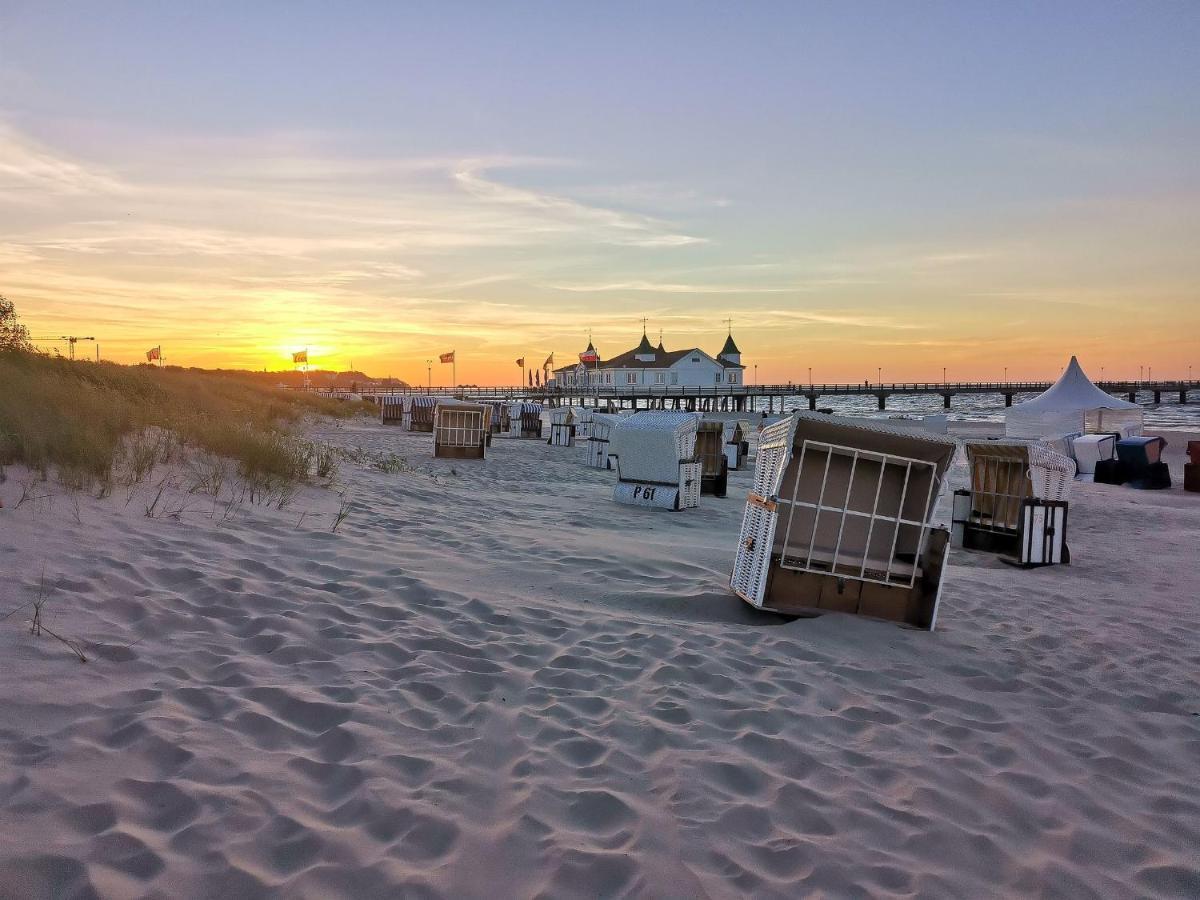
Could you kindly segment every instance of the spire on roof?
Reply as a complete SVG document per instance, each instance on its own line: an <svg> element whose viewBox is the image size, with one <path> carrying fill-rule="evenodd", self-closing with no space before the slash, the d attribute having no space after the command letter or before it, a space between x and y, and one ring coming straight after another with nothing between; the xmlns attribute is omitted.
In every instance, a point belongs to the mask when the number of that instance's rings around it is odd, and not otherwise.
<svg viewBox="0 0 1200 900"><path fill-rule="evenodd" d="M727 338L718 356L740 355L740 351L730 333Z"/></svg>
<svg viewBox="0 0 1200 900"><path fill-rule="evenodd" d="M645 354L654 354L654 349L651 345L644 330L641 341L635 351L638 355Z"/></svg>
<svg viewBox="0 0 1200 900"><path fill-rule="evenodd" d="M659 335L659 339L657 347L655 348L657 353L666 353L665 348L663 343L662 330L660 328Z"/></svg>

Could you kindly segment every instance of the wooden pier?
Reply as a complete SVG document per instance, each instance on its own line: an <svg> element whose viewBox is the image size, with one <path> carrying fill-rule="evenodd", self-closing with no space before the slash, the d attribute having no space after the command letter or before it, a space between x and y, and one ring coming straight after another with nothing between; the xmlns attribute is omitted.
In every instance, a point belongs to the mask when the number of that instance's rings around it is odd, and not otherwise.
<svg viewBox="0 0 1200 900"><path fill-rule="evenodd" d="M822 398L853 396L876 397L879 411L887 409L887 398L898 395L930 395L943 397L943 408L950 409L953 396L964 394L998 394L1004 397L1006 406L1013 406L1015 395L1040 393L1048 389L1053 382L915 382L905 383L718 385L700 387L659 385L595 385L564 387L423 387L364 389L363 396L403 393L489 400L528 400L552 406L573 405L601 408L672 409L699 411L757 411L771 414L784 409L784 401L789 398L807 398L809 410L817 410ZM1154 381L1105 381L1096 383L1104 392L1135 401L1138 394L1150 393L1156 405L1165 397L1177 397L1179 403L1187 403L1189 392L1200 392L1200 380L1158 380Z"/></svg>

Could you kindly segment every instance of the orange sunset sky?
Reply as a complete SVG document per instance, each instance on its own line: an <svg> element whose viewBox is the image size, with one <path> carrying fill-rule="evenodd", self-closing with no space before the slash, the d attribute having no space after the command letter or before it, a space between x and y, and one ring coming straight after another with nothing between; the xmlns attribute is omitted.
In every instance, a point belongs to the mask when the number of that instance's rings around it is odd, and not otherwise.
<svg viewBox="0 0 1200 900"><path fill-rule="evenodd" d="M236 21L213 6L116 5L102 18L18 3L0 14L0 292L13 301L41 347L64 349L59 335L96 335L104 358L131 363L160 343L169 364L289 369L291 352L308 346L313 365L425 381L425 360L455 349L459 383L514 384L517 358L571 362L591 335L605 357L634 346L644 317L669 348L719 349L729 316L752 381L823 381L912 380L961 379L1053 378L1073 352L1094 377L1134 377L1142 365L1167 378L1200 366L1200 118L1196 114L1197 6L1056 5L1033 16L969 5L881 5L868 17L831 5L593 7L356 8L328 17L317 7L240 6ZM451 368L434 363L434 384L449 384Z"/></svg>

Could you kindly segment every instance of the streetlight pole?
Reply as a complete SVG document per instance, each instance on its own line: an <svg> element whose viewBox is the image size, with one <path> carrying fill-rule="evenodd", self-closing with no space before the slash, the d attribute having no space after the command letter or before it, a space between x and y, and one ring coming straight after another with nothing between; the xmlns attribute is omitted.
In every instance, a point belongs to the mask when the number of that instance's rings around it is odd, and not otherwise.
<svg viewBox="0 0 1200 900"><path fill-rule="evenodd" d="M432 380L431 375L432 359L427 359L427 381L428 387L431 392L432 389Z"/></svg>
<svg viewBox="0 0 1200 900"><path fill-rule="evenodd" d="M881 373L881 367L877 367L877 383L880 388L882 384Z"/></svg>
<svg viewBox="0 0 1200 900"><path fill-rule="evenodd" d="M943 366L943 387L946 387L947 383L947 368Z"/></svg>
<svg viewBox="0 0 1200 900"><path fill-rule="evenodd" d="M810 389L810 391L813 385L812 370L811 365L808 369L808 378Z"/></svg>

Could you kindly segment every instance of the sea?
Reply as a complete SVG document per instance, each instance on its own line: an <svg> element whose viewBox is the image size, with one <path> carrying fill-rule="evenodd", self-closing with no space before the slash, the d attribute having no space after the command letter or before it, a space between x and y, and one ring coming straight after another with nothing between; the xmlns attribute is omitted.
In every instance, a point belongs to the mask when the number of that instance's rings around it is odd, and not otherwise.
<svg viewBox="0 0 1200 900"><path fill-rule="evenodd" d="M817 401L818 409L830 409L836 414L885 418L900 416L946 415L954 421L984 421L1003 422L1005 410L1004 395L997 394L963 394L952 397L950 410L945 410L941 395L891 395L887 401L888 410L878 411L876 398L869 396L822 396ZM1135 398L1145 409L1145 427L1184 430L1200 430L1200 402L1177 403L1177 395L1163 395L1164 402L1154 405L1152 392L1142 392ZM808 400L803 397L785 398L785 410L808 410ZM1036 397L1038 392L1014 395L1014 404Z"/></svg>

